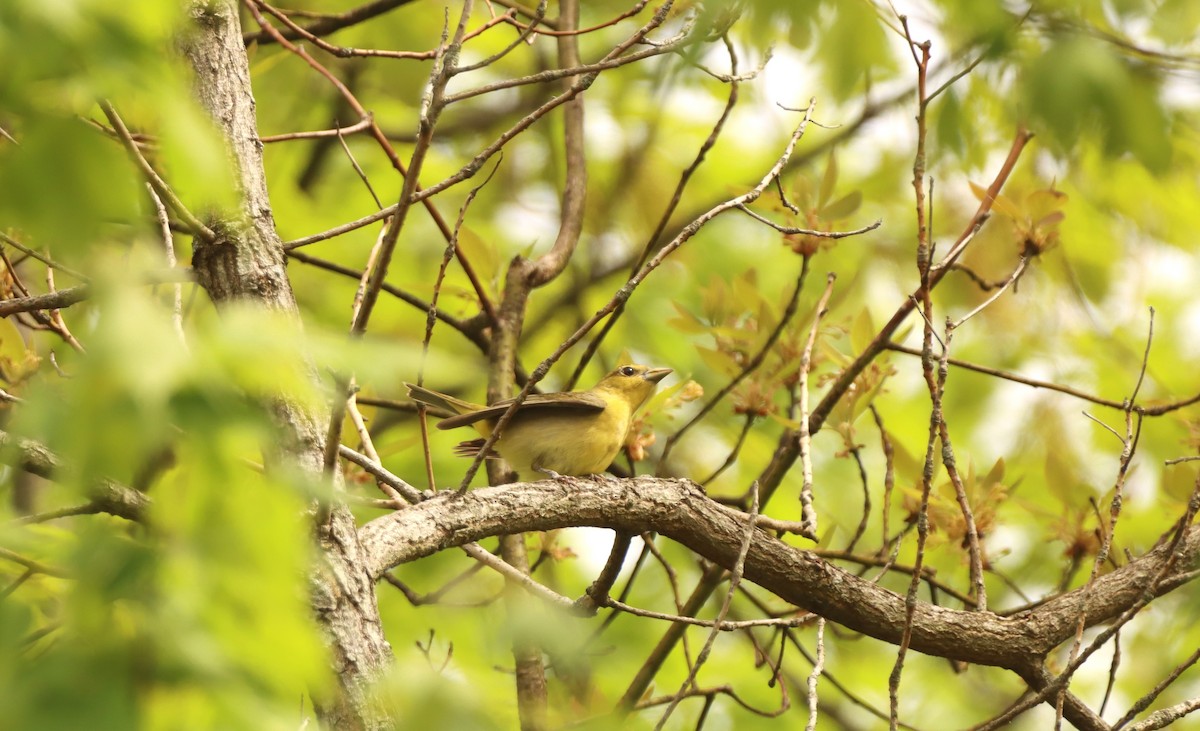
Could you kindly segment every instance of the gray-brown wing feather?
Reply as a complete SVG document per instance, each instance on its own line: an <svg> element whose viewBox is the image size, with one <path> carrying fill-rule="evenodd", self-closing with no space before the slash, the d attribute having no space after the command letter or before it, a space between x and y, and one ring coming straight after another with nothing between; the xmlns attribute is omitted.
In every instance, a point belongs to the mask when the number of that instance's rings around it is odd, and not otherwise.
<svg viewBox="0 0 1200 731"><path fill-rule="evenodd" d="M566 392L553 394L532 394L522 403L518 410L524 413L535 411L557 411L581 413L598 413L603 411L606 405L604 400L597 396L588 392ZM512 403L512 399L507 399L480 410L451 417L437 423L437 428L445 430L465 426L481 420L498 419Z"/></svg>

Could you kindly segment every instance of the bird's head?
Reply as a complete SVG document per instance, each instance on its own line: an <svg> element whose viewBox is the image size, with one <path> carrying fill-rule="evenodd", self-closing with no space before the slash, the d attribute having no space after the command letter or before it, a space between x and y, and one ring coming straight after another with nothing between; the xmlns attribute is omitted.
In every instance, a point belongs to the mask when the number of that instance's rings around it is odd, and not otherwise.
<svg viewBox="0 0 1200 731"><path fill-rule="evenodd" d="M602 379L593 390L601 390L620 395L630 404L631 409L636 409L652 394L660 381L673 371L668 368L652 368L644 365L629 364L618 367Z"/></svg>

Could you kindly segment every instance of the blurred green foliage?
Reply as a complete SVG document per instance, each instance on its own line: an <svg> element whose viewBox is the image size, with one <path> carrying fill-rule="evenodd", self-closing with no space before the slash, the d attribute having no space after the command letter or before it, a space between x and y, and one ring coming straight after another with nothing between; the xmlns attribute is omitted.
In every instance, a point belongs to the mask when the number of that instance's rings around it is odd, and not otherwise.
<svg viewBox="0 0 1200 731"><path fill-rule="evenodd" d="M486 354L441 322L427 361L419 353L426 312L385 295L362 342L344 338L357 279L290 263L304 325L252 311L216 312L193 284L184 286L183 344L170 316L170 286L145 284L166 265L142 184L120 147L97 128L99 98L109 98L131 126L154 137L150 155L194 212L231 202L233 190L218 139L191 97L185 69L171 51L185 17L174 3L8 0L0 7L0 125L18 144L0 139L0 225L7 234L90 276L94 295L62 313L86 354L27 324L0 326L0 372L22 405L6 405L5 428L53 448L66 466L55 483L34 485L38 512L80 505L100 478L146 488L154 503L145 525L100 515L19 524L22 475L6 468L0 493L0 546L55 570L53 576L0 557L0 728L298 728L332 686L329 662L307 607L306 570L313 557L305 511L320 486L286 469L256 470L278 439L268 411L275 398L325 403L311 376L353 371L366 396L397 398L423 367L426 384L481 400ZM958 237L1022 123L1037 135L963 263L987 281L1007 277L1031 236L1045 244L1020 283L954 335L953 356L1121 401L1136 383L1153 305L1156 333L1140 403L1170 402L1196 394L1198 267L1197 4L1186 0L1040 3L1019 16L1008 3L943 0L900 5L917 40L932 39L931 90L980 61L929 105L928 163L939 252ZM778 323L805 254L813 259L795 316L763 370L678 443L668 469L697 480L713 473L734 449L747 415L759 416L731 466L706 487L712 496L739 497L771 457L783 429L795 424L795 364L827 272L838 273L834 299L817 335L813 401L916 287L912 168L916 136L913 61L884 5L848 0L753 0L728 24L742 74L776 46L764 75L739 84L739 102L667 227L668 236L709 207L753 186L778 155L800 108L815 95L818 112L782 181L797 214L769 190L754 210L788 225L851 229L882 218L881 230L836 242L782 235L734 211L708 225L644 283L583 378L586 387L625 352L700 383L708 396L651 414L660 444L726 383ZM994 572L988 578L992 607L1007 608L1086 580L1111 495L1121 444L1079 413L1083 409L1123 431L1120 411L952 368L944 407ZM520 356L530 369L618 290L727 99L729 87L684 62L729 70L724 44L606 71L586 94L590 188L584 238L566 274L532 296ZM611 709L666 624L620 617L609 627L548 612L516 625L504 621L500 578L483 571L450 588L435 606L416 606L381 584L381 613L398 662L380 697L413 728L513 728L510 633L535 631L552 656L555 721L572 721ZM864 514L859 455L872 502L859 552L880 548L885 511L893 535L910 521L928 431L929 399L916 357L885 352L814 440L816 505L826 548L845 547ZM545 252L557 232L562 125L551 117L516 139L469 210L460 246L495 301L511 257ZM371 197L338 144L311 140L268 144L265 155L275 217L284 240L316 233L375 210ZM1114 547L1115 560L1146 550L1182 509L1197 470L1161 462L1197 450L1200 425L1193 408L1145 421ZM261 135L353 124L329 85L276 44L250 48ZM1024 689L1010 674L978 667L959 677L942 661L917 656L906 663L900 718L941 717L964 727L996 713ZM428 186L449 175L558 87L531 85L465 101L446 111L421 182ZM1116 692L1125 707L1180 660L1157 644L1200 645L1196 589L1185 588L1125 630ZM338 58L313 52L354 90L407 158L429 62ZM575 596L594 578L610 538L598 530L528 537L542 582ZM444 3L420 1L329 37L339 45L426 51L437 43ZM826 672L884 711L895 647L827 632ZM756 708L777 709L781 697L743 635L721 636L700 682L729 685ZM427 302L446 243L427 215L413 211L388 281ZM688 595L702 568L688 551L660 540L673 576L651 557L626 601L667 613ZM425 488L422 444L410 413L365 407L380 454L391 471ZM943 471L938 471L929 562L949 586L968 586L960 517ZM455 82L452 91L538 71L553 55L553 38L544 37ZM437 591L472 565L451 551L396 569L395 575L419 594ZM386 206L402 183L373 140L355 134L344 141ZM990 294L955 272L936 290L934 322L968 313ZM360 271L378 232L370 226L304 250ZM451 264L438 304L446 315L473 318L480 303L461 267ZM456 485L466 465L449 454L459 435L430 434L435 482ZM878 727L879 720L823 683L821 701L849 727ZM772 728L776 722L719 701L709 722L728 729ZM580 40L587 60L597 58L647 17L648 12ZM799 519L797 468L766 510L779 519ZM514 37L501 26L466 45L468 63L502 50ZM869 406L876 407L895 452L891 504L883 503L885 457ZM687 675L678 649L655 680L650 696L671 694ZM1071 686L1081 694L1103 694L1108 657L1099 657ZM627 1L584 2L582 26L596 25L628 9ZM433 199L451 222L474 180ZM552 370L545 386L561 386L583 353L580 345ZM794 706L809 667L788 647ZM692 728L702 702L686 701L668 727ZM377 497L372 482L353 470L347 479L354 497ZM45 267L26 259L16 270L39 292ZM778 651L778 637L765 628L752 634L768 655ZM297 5L324 13L356 6L348 1ZM1161 702L1195 694L1195 678L1173 688ZM620 727L653 727L655 709ZM902 592L908 578L892 572L881 583ZM1017 727L1045 728L1047 718L1033 713ZM708 630L690 628L689 648L699 647ZM762 614L739 598L739 619ZM772 609L785 609L760 589L749 589ZM920 341L915 319L904 342ZM356 505L364 521L382 513ZM897 560L913 561L910 539Z"/></svg>

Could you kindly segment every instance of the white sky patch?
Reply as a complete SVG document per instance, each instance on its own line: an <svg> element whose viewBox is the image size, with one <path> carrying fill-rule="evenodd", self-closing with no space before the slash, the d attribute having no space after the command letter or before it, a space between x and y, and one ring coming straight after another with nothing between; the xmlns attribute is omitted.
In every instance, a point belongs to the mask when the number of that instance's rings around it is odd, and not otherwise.
<svg viewBox="0 0 1200 731"><path fill-rule="evenodd" d="M627 260L629 252L633 249L633 243L629 237L627 232L623 230L609 229L587 241L586 246L586 253L601 270L618 265Z"/></svg>
<svg viewBox="0 0 1200 731"><path fill-rule="evenodd" d="M504 164L510 168L516 178L536 178L537 174L549 163L549 154L546 146L530 138L522 137L510 143L510 149L506 152Z"/></svg>
<svg viewBox="0 0 1200 731"><path fill-rule="evenodd" d="M571 547L578 557L580 569L588 576L596 577L603 568L611 551L614 535L614 530L592 527L577 527L564 530L563 542ZM632 541L620 574L622 578L627 576L643 547L643 540L639 537L634 537Z"/></svg>
<svg viewBox="0 0 1200 731"><path fill-rule="evenodd" d="M1103 322L1110 323L1113 331L1122 326L1139 328L1143 339L1149 320L1147 306L1154 306L1156 298L1192 299L1197 288L1196 268L1194 264L1194 253L1186 253L1174 247L1151 240L1128 226L1125 230L1130 239L1125 251L1127 257L1136 258L1138 266L1116 267L1116 276L1106 298L1096 304ZM1161 320L1156 320L1156 326L1162 326ZM1130 306L1135 303L1145 303L1141 306Z"/></svg>
<svg viewBox="0 0 1200 731"><path fill-rule="evenodd" d="M758 92L761 96L761 102L764 107L774 111L777 120L783 120L788 113L778 107L778 103L793 108L801 108L805 106L809 97L819 96L820 83L815 71L816 67L799 50L789 47L777 47L762 73L758 85ZM742 62L740 70L744 72L750 69Z"/></svg>
<svg viewBox="0 0 1200 731"><path fill-rule="evenodd" d="M1153 506L1162 492L1163 476L1162 472L1163 466L1156 460L1135 458L1132 464L1137 468L1131 470L1126 479L1125 496L1133 507L1145 509ZM1112 481L1115 481L1117 466L1115 459L1112 465Z"/></svg>
<svg viewBox="0 0 1200 731"><path fill-rule="evenodd" d="M1006 554L1000 559L1001 565L1008 564L1017 566L1025 564L1034 550L1038 551L1045 560L1061 556L1062 544L1043 541L1031 541L1028 531L1014 528L1003 523L998 523L986 542L990 555L1002 550ZM1032 589L1024 588L1031 597L1050 592L1055 588L1048 586Z"/></svg>
<svg viewBox="0 0 1200 731"><path fill-rule="evenodd" d="M556 191L548 185L536 185L519 190L519 198L513 202L500 205L496 215L496 220L505 222L506 233L510 238L519 235L520 239L511 239L521 246L549 246L557 235L559 227L559 202Z"/></svg>
<svg viewBox="0 0 1200 731"><path fill-rule="evenodd" d="M625 150L627 136L620 125L612 116L609 109L604 104L593 104L587 108L585 116L585 135L588 156L594 161L610 161L619 159Z"/></svg>
<svg viewBox="0 0 1200 731"><path fill-rule="evenodd" d="M1200 359L1200 300L1194 300L1188 305L1181 312L1167 327L1174 331L1173 346L1178 348L1183 356L1193 360Z"/></svg>
<svg viewBox="0 0 1200 731"><path fill-rule="evenodd" d="M1194 293L1196 288L1195 252L1189 252L1167 245L1153 245L1146 247L1145 255L1141 260L1141 274L1146 281L1151 282L1155 291L1178 295Z"/></svg>
<svg viewBox="0 0 1200 731"><path fill-rule="evenodd" d="M727 90L715 95L696 87L688 86L672 86L665 102L673 108L684 109L688 110L688 116L695 119L716 121L724 108Z"/></svg>
<svg viewBox="0 0 1200 731"><path fill-rule="evenodd" d="M1101 491L1111 485L1116 473L1116 457L1120 451L1119 444L1113 439L1114 449L1111 454L1090 449L1087 445L1093 445L1092 430L1103 428L1084 416L1077 400L1067 396L1057 397L1054 393L1007 381L999 384L988 401L987 412L990 416L973 437L979 451L989 450L980 463L987 464L998 458L1012 456L1021 446L1021 442L1028 428L1026 415L1036 408L1053 408L1060 413L1061 423L1069 433L1067 441L1076 445L1081 452L1081 463L1088 466L1086 479ZM1022 364L1020 374L1028 378L1058 383L1063 381L1060 374L1073 369L1074 363L1059 361L1029 361ZM1073 384L1086 390L1087 384ZM954 388L952 378L947 388ZM1101 419L1108 414L1100 413Z"/></svg>

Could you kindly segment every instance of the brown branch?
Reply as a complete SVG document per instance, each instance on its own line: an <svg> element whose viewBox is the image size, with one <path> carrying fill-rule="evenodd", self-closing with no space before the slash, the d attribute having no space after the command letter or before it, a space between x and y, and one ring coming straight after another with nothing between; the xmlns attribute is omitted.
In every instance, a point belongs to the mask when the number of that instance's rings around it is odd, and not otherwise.
<svg viewBox="0 0 1200 731"><path fill-rule="evenodd" d="M788 141L783 152L757 185L745 193L715 206L699 216L686 226L617 291L607 304L596 312L560 344L534 371L505 414L500 417L492 433L485 441L477 458L468 469L460 485L459 491L464 490L478 469L483 457L533 388L548 372L550 367L570 348L578 342L600 321L629 299L638 286L676 250L687 242L708 222L725 212L756 200L779 174L807 128L815 102L813 98Z"/></svg>
<svg viewBox="0 0 1200 731"><path fill-rule="evenodd" d="M677 209L689 182L719 138L739 97L739 85L736 81L729 84L729 93L724 107L708 136L700 146L693 160L680 174L678 182L653 231L646 240L638 257L632 264L630 274L636 273L651 255L655 246L661 238L672 216ZM566 385L567 389L574 388L587 365L599 349L601 344L623 315L626 307L622 303L587 345ZM738 61L735 47L727 36L723 40L730 59L731 70L736 73Z"/></svg>
<svg viewBox="0 0 1200 731"><path fill-rule="evenodd" d="M448 492L405 510L372 520L360 529L368 570L375 577L393 566L427 556L453 546L509 532L546 530L585 525L639 533L652 530L680 543L722 567L733 568L745 529L745 518L711 500L691 481L650 478L620 479L571 478L479 488L458 497ZM1186 570L1200 558L1200 526L1182 530L1179 544L1166 543L1098 578L1089 596L1077 589L1013 617L1003 618L989 613L956 610L919 602L913 611L912 648L926 654L1012 669L1027 667L1030 659L1042 657L1074 634L1075 619L1083 612L1090 627L1108 621L1135 605L1148 588L1151 599L1175 589L1189 576ZM746 559L744 576L782 599L859 632L893 644L901 638L904 597L829 564L810 552L798 550L756 529ZM1178 565L1153 587L1150 582L1165 569Z"/></svg>
<svg viewBox="0 0 1200 731"><path fill-rule="evenodd" d="M947 358L947 364L1036 388L1049 390L1061 393L1093 403L1116 409L1121 409L1125 406L1120 402L1095 396L1082 391L1050 382L1026 377L1006 371L953 358ZM888 350L920 357L920 350L889 341L883 347ZM1181 402L1170 410L1180 408L1200 400L1200 394L1185 402ZM1151 407L1148 411L1158 407Z"/></svg>
<svg viewBox="0 0 1200 731"><path fill-rule="evenodd" d="M125 124L110 102L101 99L100 106L135 165L158 194L187 225L196 236L209 242L217 241L217 235L206 225L193 215L152 167L139 148Z"/></svg>
<svg viewBox="0 0 1200 731"><path fill-rule="evenodd" d="M421 191L419 183L420 162L423 158L425 147L419 144L410 159L409 168L415 160L418 164L416 170L407 169L372 116L362 105L346 85L302 48L289 42L284 35L267 21L257 7L257 0L241 0L265 32L307 63L330 82L360 118L368 120L371 134L396 170L404 177L404 191L398 203L380 211L361 225L391 217L385 236L398 236L400 227L398 219L403 218L412 202L413 193ZM495 312L482 282L463 253L457 249L457 258L490 320L495 321ZM449 225L431 201L423 199L422 204L445 239L449 241L452 235ZM346 225L326 233L300 240L307 243L335 236L358 227ZM288 242L283 249L290 250L304 243ZM366 308L368 317L374 301ZM386 261L382 271L386 275Z"/></svg>
<svg viewBox="0 0 1200 731"><path fill-rule="evenodd" d="M19 313L67 307L87 299L91 293L91 285L84 284L69 288L47 293L5 300L0 300L0 318Z"/></svg>
<svg viewBox="0 0 1200 731"><path fill-rule="evenodd" d="M230 235L219 244L197 241L192 257L198 280L215 303L222 306L234 301L278 312L298 323L299 316L294 294L286 272L286 260L274 222L255 117L249 65L242 37L236 0L190 0L186 12L192 23L192 32L184 34L180 46L192 70L194 94L223 135L231 157L240 198L238 210L225 214L221 229ZM313 619L321 630L336 674L337 686L316 703L321 724L332 729L382 731L392 725L372 699L371 688L392 661L391 649L384 638L375 593L375 579L365 573L353 515L343 503L324 501L320 508L329 518L318 525L314 537L317 547L308 580ZM323 423L328 423L327 410L280 397L264 405L280 429L279 454L294 470L339 491L342 485L340 470L323 474ZM318 369L310 367L314 380Z"/></svg>
<svg viewBox="0 0 1200 731"><path fill-rule="evenodd" d="M116 482L105 480L90 488L92 501L89 505L97 512L103 512L135 521L143 520L150 501L144 494ZM53 479L64 469L60 458L44 446L34 441L15 437L0 430L0 448L9 454L15 454L15 459L9 458L5 461L44 479Z"/></svg>
<svg viewBox="0 0 1200 731"><path fill-rule="evenodd" d="M414 1L412 0L376 0L343 13L326 15L303 29L307 34L314 36L324 36L341 29L355 25ZM279 41L279 37L264 30L254 33L243 33L243 42L247 45L254 43L264 45ZM282 39L295 40L301 37L300 33L293 30L281 32Z"/></svg>

